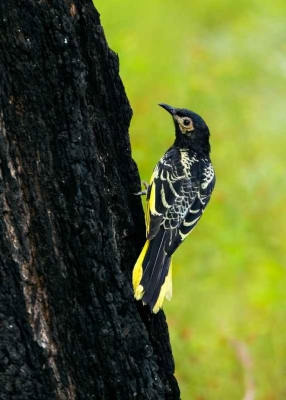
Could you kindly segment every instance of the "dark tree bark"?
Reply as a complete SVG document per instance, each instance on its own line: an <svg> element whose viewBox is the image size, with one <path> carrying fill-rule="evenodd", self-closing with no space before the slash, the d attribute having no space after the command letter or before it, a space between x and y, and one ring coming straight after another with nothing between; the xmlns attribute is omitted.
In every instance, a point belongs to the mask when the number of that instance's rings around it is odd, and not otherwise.
<svg viewBox="0 0 286 400"><path fill-rule="evenodd" d="M118 57L108 48L98 14L90 0L0 0L0 170L0 399L180 399L179 390L174 375L174 366L164 312L152 316L147 309L134 300L131 282L132 269L145 238L144 217L140 199L131 193L141 190L137 168L132 159L128 131L131 115L131 110L118 74Z"/></svg>

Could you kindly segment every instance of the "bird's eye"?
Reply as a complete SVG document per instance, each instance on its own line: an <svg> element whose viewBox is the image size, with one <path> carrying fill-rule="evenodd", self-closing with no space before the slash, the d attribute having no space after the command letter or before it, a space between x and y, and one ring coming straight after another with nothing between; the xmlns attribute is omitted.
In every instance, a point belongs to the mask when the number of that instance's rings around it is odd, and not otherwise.
<svg viewBox="0 0 286 400"><path fill-rule="evenodd" d="M191 122L190 119L186 118L182 120L184 121L183 122L184 126L189 126Z"/></svg>

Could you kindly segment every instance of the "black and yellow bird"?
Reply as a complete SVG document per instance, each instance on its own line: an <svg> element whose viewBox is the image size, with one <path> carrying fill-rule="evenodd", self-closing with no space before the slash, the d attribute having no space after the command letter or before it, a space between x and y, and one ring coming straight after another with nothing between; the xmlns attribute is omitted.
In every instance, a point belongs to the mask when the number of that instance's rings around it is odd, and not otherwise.
<svg viewBox="0 0 286 400"><path fill-rule="evenodd" d="M172 294L172 273L171 256L196 225L209 201L215 184L215 174L210 158L209 130L203 119L195 113L186 109L174 108L166 104L158 104L170 113L174 121L176 138L173 145L159 161L154 170L147 190L146 233L147 239L133 270L133 279L134 295L137 300L142 300L144 304L148 304L153 313L157 313L162 306L165 297L170 301Z"/></svg>

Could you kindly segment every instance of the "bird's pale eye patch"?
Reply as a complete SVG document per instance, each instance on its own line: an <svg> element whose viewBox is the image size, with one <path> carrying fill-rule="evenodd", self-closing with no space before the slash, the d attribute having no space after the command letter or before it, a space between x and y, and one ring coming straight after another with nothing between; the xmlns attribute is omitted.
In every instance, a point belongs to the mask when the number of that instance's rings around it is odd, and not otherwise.
<svg viewBox="0 0 286 400"><path fill-rule="evenodd" d="M191 118L187 117L180 117L176 115L174 117L177 121L179 125L180 129L183 134L187 134L186 133L194 130L193 122L192 122Z"/></svg>

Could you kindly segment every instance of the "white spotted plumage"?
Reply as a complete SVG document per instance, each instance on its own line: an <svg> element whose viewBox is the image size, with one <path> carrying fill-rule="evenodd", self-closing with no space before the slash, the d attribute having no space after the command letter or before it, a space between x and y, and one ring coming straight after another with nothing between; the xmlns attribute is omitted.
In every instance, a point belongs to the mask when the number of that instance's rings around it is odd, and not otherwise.
<svg viewBox="0 0 286 400"><path fill-rule="evenodd" d="M196 153L188 149L171 148L162 158L156 167L156 172L153 176L153 180L150 185L160 186L154 207L157 215L161 214L162 218L157 221L157 229L149 231L147 237L151 239L155 234L161 225L167 232L168 244L165 251L173 253L181 241L185 239L198 222L209 199L214 185L215 176L213 167L209 158L200 159ZM168 203L166 192L171 192L174 196L174 200L171 196L171 204Z"/></svg>
<svg viewBox="0 0 286 400"><path fill-rule="evenodd" d="M167 105L160 105L172 115L175 124L176 138L174 144L163 156L154 169L147 192L146 231L147 240L133 269L133 284L135 298L150 306L151 311L155 313L162 307L164 297L170 300L172 293L172 276L171 259L173 254L177 248L193 229L201 217L210 199L215 183L215 175L210 158L209 131L207 125L197 114L185 109L175 109Z"/></svg>

